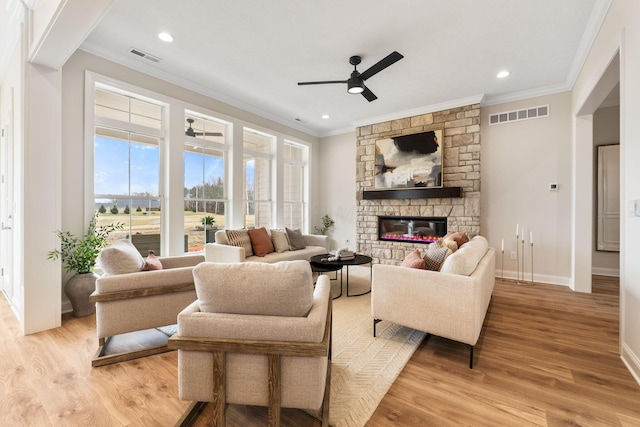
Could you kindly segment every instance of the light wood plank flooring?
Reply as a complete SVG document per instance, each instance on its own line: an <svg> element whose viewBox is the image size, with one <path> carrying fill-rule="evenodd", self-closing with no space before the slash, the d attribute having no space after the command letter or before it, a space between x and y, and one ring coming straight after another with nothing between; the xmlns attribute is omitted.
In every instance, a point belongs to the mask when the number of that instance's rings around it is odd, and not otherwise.
<svg viewBox="0 0 640 427"><path fill-rule="evenodd" d="M618 288L616 280L596 276L593 294L577 294L564 287L538 284L518 285L498 280L476 353L474 369L468 370L468 351L464 345L436 337L423 342L381 403L368 424L373 427L394 426L640 426L640 389L619 358L618 329ZM94 316L79 318L65 317L61 328L24 337L19 335L17 322L5 299L0 297L0 426L171 426L188 405L177 398L177 354L173 352L109 366L91 368L90 360L96 348ZM233 406L228 409L229 426L266 425L266 411L262 408ZM299 410L284 410L283 423L292 426L320 426L319 422Z"/></svg>

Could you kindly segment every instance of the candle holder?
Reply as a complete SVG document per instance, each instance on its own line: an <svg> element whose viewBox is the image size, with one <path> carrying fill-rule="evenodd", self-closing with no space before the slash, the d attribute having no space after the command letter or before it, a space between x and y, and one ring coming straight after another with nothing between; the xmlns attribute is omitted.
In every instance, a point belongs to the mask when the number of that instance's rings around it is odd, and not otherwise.
<svg viewBox="0 0 640 427"><path fill-rule="evenodd" d="M519 233L516 233L516 270L517 268L516 275L516 284L519 284L520 278L520 265L519 244Z"/></svg>
<svg viewBox="0 0 640 427"><path fill-rule="evenodd" d="M533 249L534 245L532 241L530 244L531 258L531 283L533 284L534 280L533 273L534 275L533 270Z"/></svg>
<svg viewBox="0 0 640 427"><path fill-rule="evenodd" d="M522 248L522 282L525 282L525 241L524 232L523 230L521 242Z"/></svg>

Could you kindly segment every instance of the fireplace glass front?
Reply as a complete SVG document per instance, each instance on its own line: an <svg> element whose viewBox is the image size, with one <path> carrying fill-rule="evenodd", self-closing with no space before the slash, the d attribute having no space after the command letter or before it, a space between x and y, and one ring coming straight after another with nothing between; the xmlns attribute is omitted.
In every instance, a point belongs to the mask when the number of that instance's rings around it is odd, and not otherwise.
<svg viewBox="0 0 640 427"><path fill-rule="evenodd" d="M378 237L380 241L395 241L428 244L447 234L447 217L423 217L401 216L378 216Z"/></svg>

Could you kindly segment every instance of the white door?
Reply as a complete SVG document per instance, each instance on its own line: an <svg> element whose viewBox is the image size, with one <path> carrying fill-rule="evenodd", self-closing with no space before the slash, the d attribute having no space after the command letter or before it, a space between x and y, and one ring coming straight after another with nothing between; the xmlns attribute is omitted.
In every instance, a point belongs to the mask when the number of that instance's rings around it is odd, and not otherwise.
<svg viewBox="0 0 640 427"><path fill-rule="evenodd" d="M13 279L13 224L14 210L13 185L13 134L12 130L13 116L13 96L10 96L10 100L8 108L2 110L2 115L0 118L0 282L1 290L7 295L9 301L13 303L14 296Z"/></svg>

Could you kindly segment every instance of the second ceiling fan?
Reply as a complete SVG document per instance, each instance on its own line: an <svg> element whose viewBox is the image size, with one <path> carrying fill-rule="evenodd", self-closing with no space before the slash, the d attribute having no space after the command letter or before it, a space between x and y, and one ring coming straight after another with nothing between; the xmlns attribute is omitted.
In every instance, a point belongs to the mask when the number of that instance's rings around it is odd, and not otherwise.
<svg viewBox="0 0 640 427"><path fill-rule="evenodd" d="M354 94L361 93L369 102L374 101L378 97L365 86L364 81L388 67L403 58L401 54L395 51L390 54L369 68L365 71L361 73L357 70L357 65L361 63L361 56L352 56L348 62L355 67L348 80L315 81L305 82L298 82L298 85L338 84L347 84L347 91Z"/></svg>

